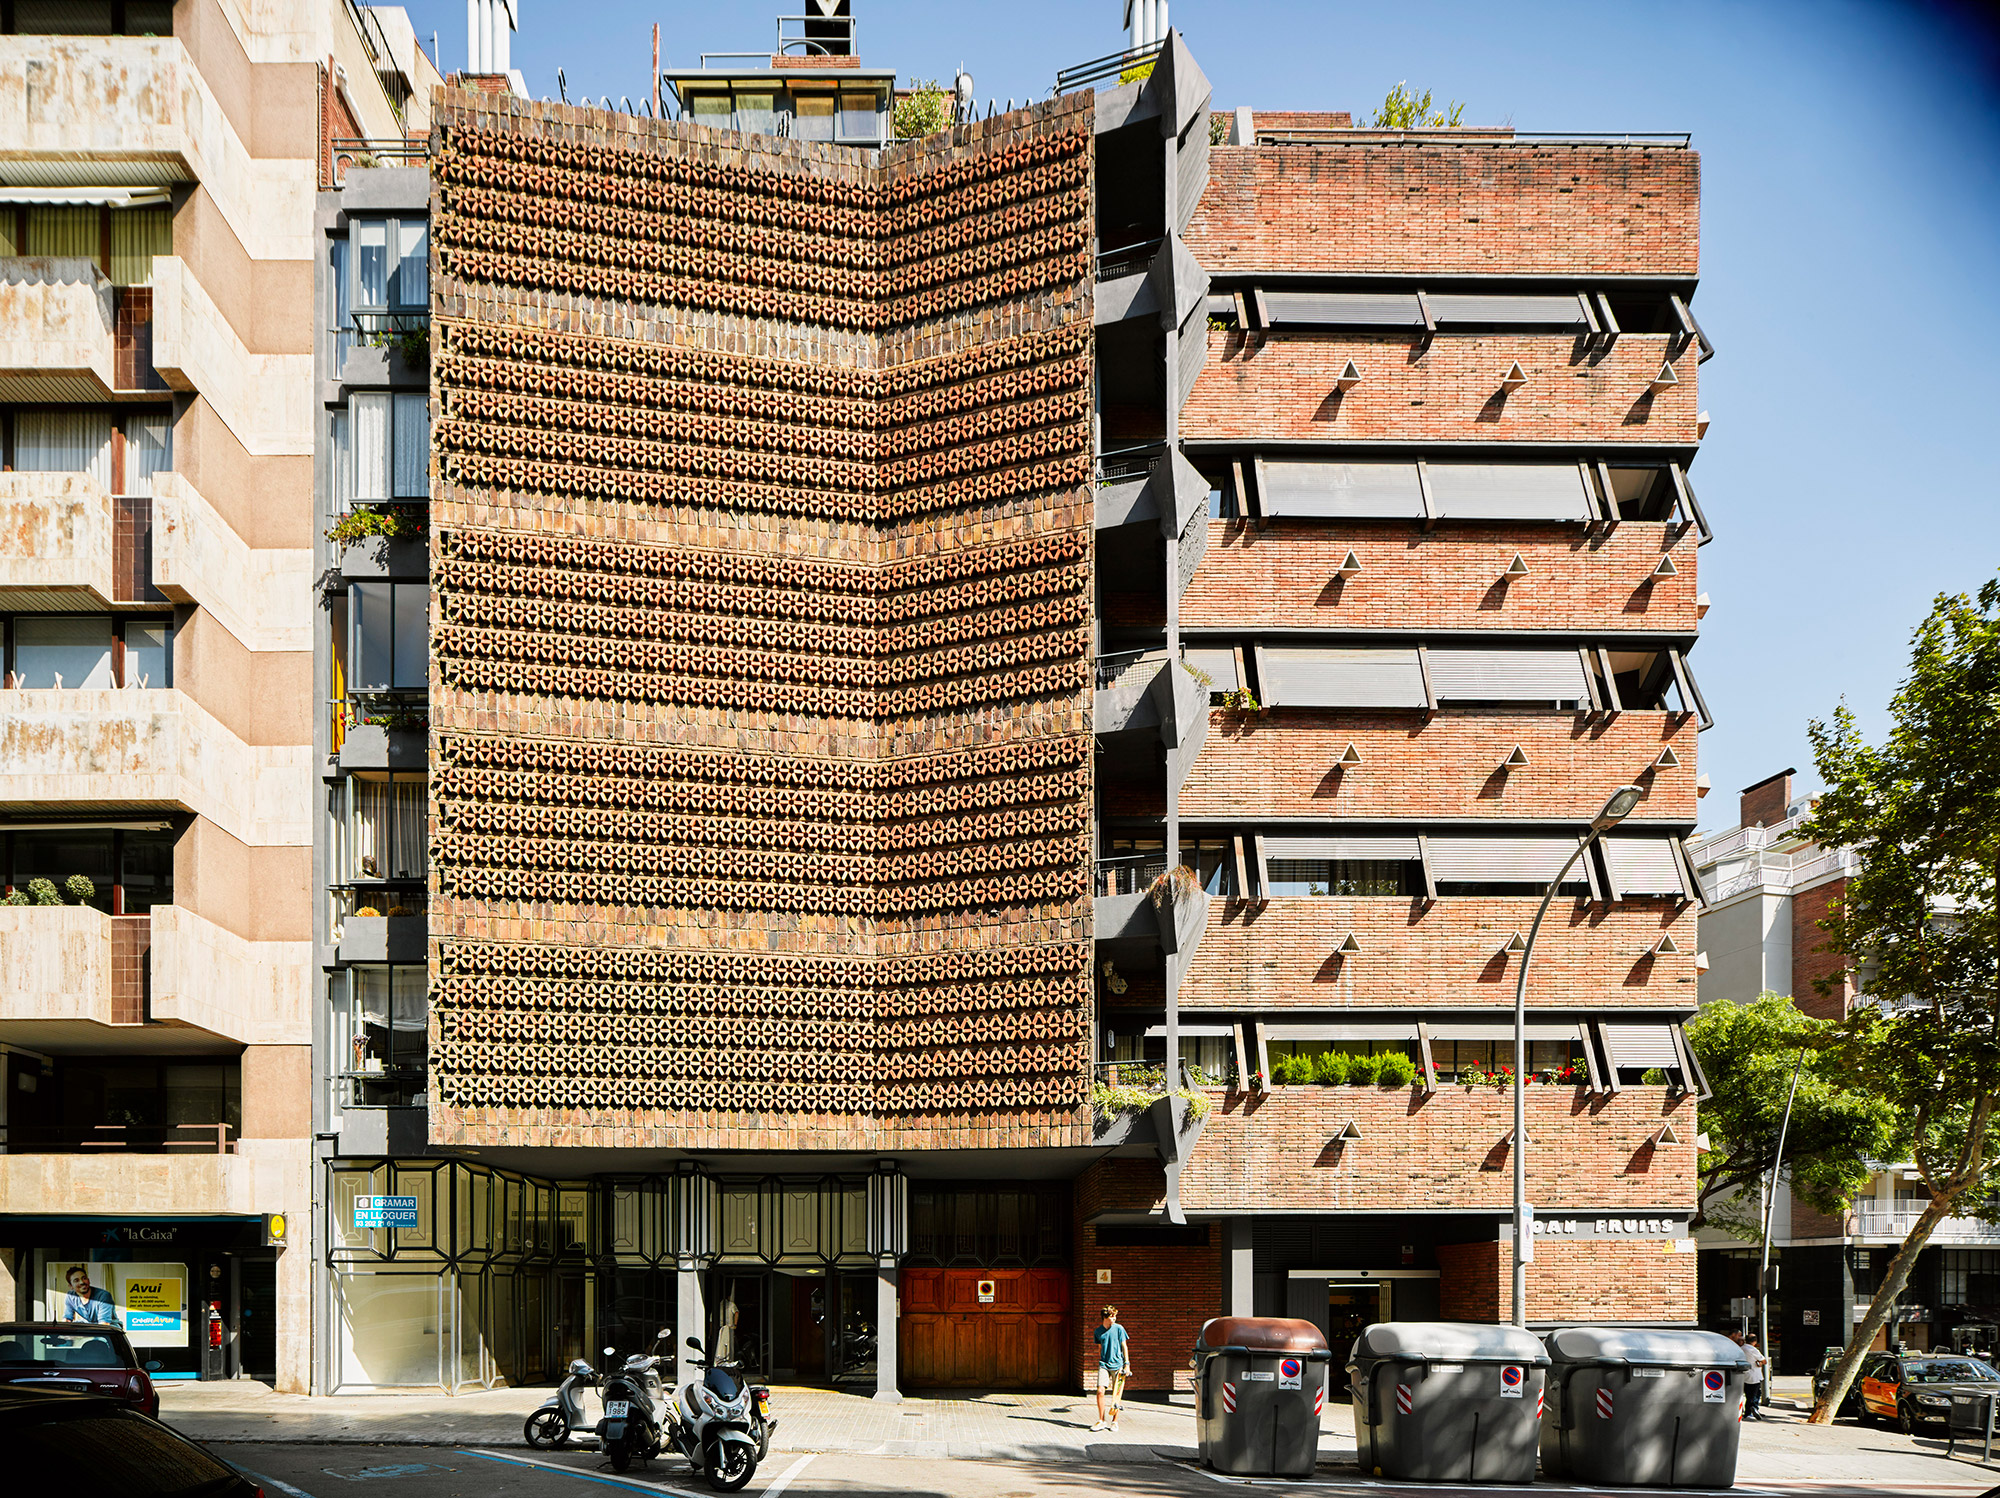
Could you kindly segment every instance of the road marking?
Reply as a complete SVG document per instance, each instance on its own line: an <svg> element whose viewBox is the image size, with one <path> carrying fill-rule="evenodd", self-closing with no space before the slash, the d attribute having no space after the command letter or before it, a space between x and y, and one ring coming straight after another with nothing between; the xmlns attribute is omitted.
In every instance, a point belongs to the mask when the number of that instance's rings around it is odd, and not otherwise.
<svg viewBox="0 0 2000 1498"><path fill-rule="evenodd" d="M675 1498L705 1498L699 1495L658 1483L643 1482L635 1479L601 1476L551 1462L467 1449L459 1453L501 1463L547 1469L579 1480L635 1491L653 1494L668 1494Z"/></svg>
<svg viewBox="0 0 2000 1498"><path fill-rule="evenodd" d="M814 1458L814 1453L801 1456L789 1467L762 1489L759 1498L777 1498L793 1481Z"/></svg>
<svg viewBox="0 0 2000 1498"><path fill-rule="evenodd" d="M269 1476L239 1467L246 1475L295 1498L314 1498L302 1489Z"/></svg>

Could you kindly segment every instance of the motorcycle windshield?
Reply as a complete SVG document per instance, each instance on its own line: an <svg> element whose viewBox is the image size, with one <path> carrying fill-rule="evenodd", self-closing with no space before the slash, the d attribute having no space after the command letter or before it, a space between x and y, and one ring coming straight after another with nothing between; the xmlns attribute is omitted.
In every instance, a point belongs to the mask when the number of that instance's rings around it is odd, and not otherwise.
<svg viewBox="0 0 2000 1498"><path fill-rule="evenodd" d="M741 1394L741 1385L737 1379L730 1371L720 1368L709 1368L704 1375L704 1386L724 1402L734 1402Z"/></svg>

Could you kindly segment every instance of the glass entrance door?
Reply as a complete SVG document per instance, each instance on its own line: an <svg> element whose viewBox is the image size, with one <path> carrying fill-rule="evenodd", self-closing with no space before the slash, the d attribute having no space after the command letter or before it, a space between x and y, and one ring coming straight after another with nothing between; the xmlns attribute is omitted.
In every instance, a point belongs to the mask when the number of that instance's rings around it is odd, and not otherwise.
<svg viewBox="0 0 2000 1498"><path fill-rule="evenodd" d="M1386 1287L1371 1283L1350 1283L1335 1281L1330 1284L1327 1329L1329 1345L1335 1348L1348 1348L1367 1326L1390 1318L1382 1291Z"/></svg>
<svg viewBox="0 0 2000 1498"><path fill-rule="evenodd" d="M874 1272L839 1272L829 1276L833 1283L828 1287L836 1306L829 1337L829 1375L835 1383L859 1382L874 1383L877 1373L877 1282Z"/></svg>
<svg viewBox="0 0 2000 1498"><path fill-rule="evenodd" d="M770 1359L767 1276L762 1273L746 1274L718 1270L714 1278L710 1304L707 1343L716 1361L744 1360L751 1371L760 1375L768 1371Z"/></svg>

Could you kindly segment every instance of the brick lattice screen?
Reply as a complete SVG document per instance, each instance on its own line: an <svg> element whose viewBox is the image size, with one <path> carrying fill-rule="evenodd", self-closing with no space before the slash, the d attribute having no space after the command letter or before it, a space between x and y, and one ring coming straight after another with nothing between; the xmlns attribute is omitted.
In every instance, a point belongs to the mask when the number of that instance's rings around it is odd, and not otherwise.
<svg viewBox="0 0 2000 1498"><path fill-rule="evenodd" d="M436 496L434 511L432 1135L438 1142L856 1149L1086 1143L1089 1009L1092 99L1077 95L885 153L879 166L833 148L483 95L448 94L434 141Z"/></svg>

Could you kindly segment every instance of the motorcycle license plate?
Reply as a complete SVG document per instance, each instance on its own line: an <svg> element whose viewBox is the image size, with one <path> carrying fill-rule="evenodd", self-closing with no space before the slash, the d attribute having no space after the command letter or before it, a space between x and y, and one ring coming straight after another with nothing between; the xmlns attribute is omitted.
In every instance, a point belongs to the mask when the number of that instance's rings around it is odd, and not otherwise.
<svg viewBox="0 0 2000 1498"><path fill-rule="evenodd" d="M613 1419L623 1419L629 1417L629 1403L625 1401L615 1401L607 1403L605 1407L606 1418Z"/></svg>

